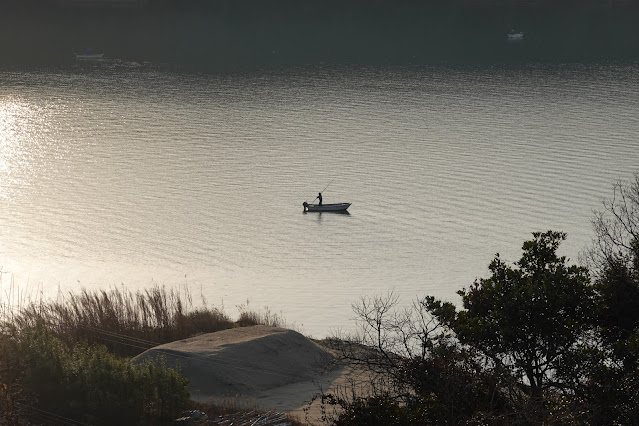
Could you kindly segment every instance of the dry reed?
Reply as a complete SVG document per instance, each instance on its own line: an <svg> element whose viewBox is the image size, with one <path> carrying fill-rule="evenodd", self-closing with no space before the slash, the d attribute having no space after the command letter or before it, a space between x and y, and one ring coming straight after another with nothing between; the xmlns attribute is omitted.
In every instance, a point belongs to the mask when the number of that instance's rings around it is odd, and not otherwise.
<svg viewBox="0 0 639 426"><path fill-rule="evenodd" d="M20 329L43 323L61 339L71 345L79 341L103 344L112 352L121 356L134 356L153 346L203 333L213 332L233 327L235 325L221 309L204 307L196 309L192 307L190 295L183 296L177 291L156 286L150 289L134 292L115 288L93 292L83 289L77 293L70 293L59 296L58 300L30 302L23 308L3 311L3 325L5 329L9 328Z"/></svg>

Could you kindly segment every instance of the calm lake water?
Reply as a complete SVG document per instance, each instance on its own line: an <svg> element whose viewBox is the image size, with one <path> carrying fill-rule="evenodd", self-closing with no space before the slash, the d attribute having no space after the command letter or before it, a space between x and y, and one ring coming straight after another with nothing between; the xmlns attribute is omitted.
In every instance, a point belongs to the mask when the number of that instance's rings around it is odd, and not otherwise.
<svg viewBox="0 0 639 426"><path fill-rule="evenodd" d="M569 234L561 251L575 262L593 235L589 222L618 179L626 180L639 170L639 64L479 66L475 67L293 67L232 74L185 73L148 65L110 61L43 69L7 69L0 71L0 297L4 303L16 297L16 288L31 297L55 297L59 291L121 287L136 290L157 284L190 289L197 305L201 298L235 316L237 305L245 303L258 310L266 306L315 338L353 327L351 304L363 296L396 292L405 304L423 293L458 302L455 291L488 274L487 266L497 251L509 261L519 260L521 244L535 231L562 230ZM325 186L324 202L353 202L348 214L302 213L302 201L311 202Z"/></svg>

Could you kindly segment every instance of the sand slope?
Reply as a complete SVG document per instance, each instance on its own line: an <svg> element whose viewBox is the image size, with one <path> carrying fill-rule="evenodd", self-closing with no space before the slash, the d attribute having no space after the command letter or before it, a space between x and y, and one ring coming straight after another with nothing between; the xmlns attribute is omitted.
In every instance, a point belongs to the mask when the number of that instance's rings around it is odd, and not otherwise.
<svg viewBox="0 0 639 426"><path fill-rule="evenodd" d="M230 403L237 407L256 408L288 413L309 424L321 424L322 412L320 400L308 405L320 391L335 392L340 389L357 387L364 389L370 385L370 375L366 372L338 362L331 349L320 345L293 330L264 326L255 326L231 329L173 342L152 348L134 358L132 362L141 362L146 359L163 356L169 366L178 368L190 381L189 390L193 399L202 402Z"/></svg>
<svg viewBox="0 0 639 426"><path fill-rule="evenodd" d="M299 333L286 329L263 326L254 326L231 329L164 344L150 349L134 358L133 362L140 362L146 359L164 356L169 366L178 368L191 381L189 389L194 399L203 400L213 397L240 396L259 398L263 392L297 383L310 382L323 375L333 360L332 354L322 347Z"/></svg>

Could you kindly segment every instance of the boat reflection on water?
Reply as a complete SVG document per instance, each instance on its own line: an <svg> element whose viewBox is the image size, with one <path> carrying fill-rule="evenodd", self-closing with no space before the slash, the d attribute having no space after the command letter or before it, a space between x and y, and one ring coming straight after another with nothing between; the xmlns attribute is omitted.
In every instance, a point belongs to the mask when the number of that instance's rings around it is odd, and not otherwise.
<svg viewBox="0 0 639 426"><path fill-rule="evenodd" d="M317 214L316 216L320 219L323 213L331 215L340 215L349 216L352 214L351 213L345 210L341 210L339 211L331 211L317 212ZM305 214L313 213L315 212L311 212L305 211L302 213Z"/></svg>

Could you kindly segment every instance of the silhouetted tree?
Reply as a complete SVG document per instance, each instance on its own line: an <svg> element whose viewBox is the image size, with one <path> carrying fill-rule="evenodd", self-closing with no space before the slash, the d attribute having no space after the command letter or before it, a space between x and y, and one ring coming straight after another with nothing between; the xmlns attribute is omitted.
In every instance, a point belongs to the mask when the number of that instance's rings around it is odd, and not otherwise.
<svg viewBox="0 0 639 426"><path fill-rule="evenodd" d="M514 267L509 266L497 255L489 266L492 276L458 292L462 297L464 307L449 324L461 342L475 347L496 363L512 368L515 374L523 376L532 397L539 398L546 387L558 385L557 372L564 356L579 345L591 325L594 305L593 293L587 269L567 263L566 258L558 256L556 252L561 241L565 240L567 234L549 231L544 233L533 233L534 239L523 243L523 255Z"/></svg>
<svg viewBox="0 0 639 426"><path fill-rule="evenodd" d="M586 373L591 378L584 394L601 424L639 424L639 238L639 172L630 182L615 182L612 198L603 202L604 210L596 213L593 223L596 238L586 256L595 275L595 288L597 292L597 336L599 340L599 363L591 362L592 367Z"/></svg>

